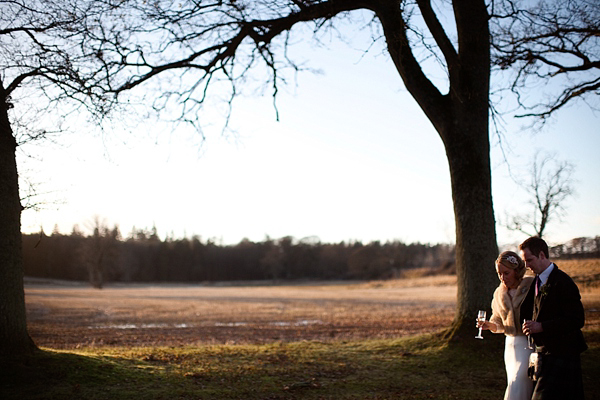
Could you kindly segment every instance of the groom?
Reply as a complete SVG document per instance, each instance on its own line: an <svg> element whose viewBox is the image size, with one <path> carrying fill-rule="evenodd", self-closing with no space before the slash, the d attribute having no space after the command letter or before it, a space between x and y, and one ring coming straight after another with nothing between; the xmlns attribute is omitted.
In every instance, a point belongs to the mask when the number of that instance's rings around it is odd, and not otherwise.
<svg viewBox="0 0 600 400"><path fill-rule="evenodd" d="M584 399L580 355L587 348L581 329L584 324L585 316L580 294L577 286L569 276L549 260L548 246L542 238L532 237L523 242L519 247L526 266L535 273L536 277L521 307L521 317L527 319L522 328L524 333L532 336L538 356L541 360L540 377L536 380L532 400L549 399Z"/></svg>

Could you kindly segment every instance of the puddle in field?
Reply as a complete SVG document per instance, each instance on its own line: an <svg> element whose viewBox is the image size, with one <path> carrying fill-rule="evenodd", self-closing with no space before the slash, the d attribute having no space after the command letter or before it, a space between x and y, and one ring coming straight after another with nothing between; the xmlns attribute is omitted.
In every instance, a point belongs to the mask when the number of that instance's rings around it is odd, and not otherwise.
<svg viewBox="0 0 600 400"><path fill-rule="evenodd" d="M187 324L115 324L113 325L102 325L90 326L89 329L119 329L123 330L132 329L145 329L168 328L186 328L193 327L193 325Z"/></svg>
<svg viewBox="0 0 600 400"><path fill-rule="evenodd" d="M121 330L138 329L160 329L164 328L177 329L192 328L197 325L184 323L182 324L118 324L102 325L90 326L89 329L117 329ZM291 326L305 326L323 324L322 320L302 320L294 322L270 322L269 325L282 327ZM213 326L220 327L236 327L247 326L248 322L229 322L225 323L221 322L215 322Z"/></svg>
<svg viewBox="0 0 600 400"><path fill-rule="evenodd" d="M301 320L303 321L298 321L294 323L290 322L274 322L270 323L270 325L281 326L306 326L311 325L322 324L323 322L319 320Z"/></svg>
<svg viewBox="0 0 600 400"><path fill-rule="evenodd" d="M215 326L222 327L233 327L244 326L249 325L245 322L233 322L225 323L217 322L213 325Z"/></svg>

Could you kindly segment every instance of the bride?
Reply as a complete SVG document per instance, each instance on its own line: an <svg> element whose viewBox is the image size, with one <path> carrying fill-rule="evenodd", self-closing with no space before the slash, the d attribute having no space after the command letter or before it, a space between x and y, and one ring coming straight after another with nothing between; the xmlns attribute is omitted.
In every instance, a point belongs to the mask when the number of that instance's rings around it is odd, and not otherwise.
<svg viewBox="0 0 600 400"><path fill-rule="evenodd" d="M492 315L489 321L479 322L477 326L495 333L504 333L506 338L504 355L507 377L507 387L505 393L504 400L530 400L533 388L533 383L527 375L529 356L532 350L528 349L527 337L522 333L520 319L520 307L527 294L534 277L524 277L526 271L525 264L516 252L506 251L500 254L496 261L496 270L501 282L494 293L492 303Z"/></svg>

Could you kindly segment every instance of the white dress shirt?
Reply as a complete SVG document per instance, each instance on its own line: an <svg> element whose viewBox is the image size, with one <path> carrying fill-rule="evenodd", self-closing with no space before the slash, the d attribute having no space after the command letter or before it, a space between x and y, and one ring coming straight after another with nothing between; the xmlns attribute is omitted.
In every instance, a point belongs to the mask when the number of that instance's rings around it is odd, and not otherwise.
<svg viewBox="0 0 600 400"><path fill-rule="evenodd" d="M550 274L554 268L555 267L554 263L551 263L540 275L539 273L540 283L540 287L546 284Z"/></svg>

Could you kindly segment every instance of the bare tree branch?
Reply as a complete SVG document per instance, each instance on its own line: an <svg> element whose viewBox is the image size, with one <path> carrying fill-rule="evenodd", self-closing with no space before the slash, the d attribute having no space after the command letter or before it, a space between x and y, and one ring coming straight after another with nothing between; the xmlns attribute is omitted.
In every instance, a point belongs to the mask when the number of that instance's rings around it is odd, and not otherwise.
<svg viewBox="0 0 600 400"><path fill-rule="evenodd" d="M492 33L493 63L503 70L508 70L512 75L510 89L515 94L521 110L520 117L536 117L541 123L567 105L579 100L585 101L594 109L599 109L598 96L600 85L600 3L596 1L578 0L563 0L541 1L533 4L521 1L503 0L495 3L494 15L492 19ZM522 95L527 92L531 84L541 84L543 97L539 98L526 98Z"/></svg>
<svg viewBox="0 0 600 400"><path fill-rule="evenodd" d="M417 0L420 9L424 20L426 24L444 56L447 63L449 72L457 71L458 62L458 56L455 48L432 8L430 0Z"/></svg>

